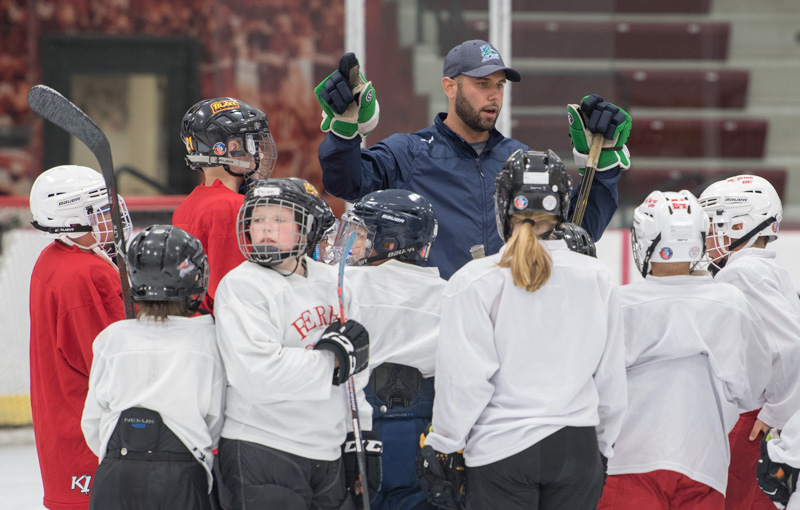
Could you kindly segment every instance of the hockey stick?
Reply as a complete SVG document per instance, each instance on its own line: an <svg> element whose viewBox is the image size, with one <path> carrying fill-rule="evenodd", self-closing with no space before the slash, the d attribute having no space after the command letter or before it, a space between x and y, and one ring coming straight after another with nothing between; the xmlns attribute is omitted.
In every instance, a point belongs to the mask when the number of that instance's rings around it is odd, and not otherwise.
<svg viewBox="0 0 800 510"><path fill-rule="evenodd" d="M109 143L104 133L90 117L70 101L54 89L43 85L35 85L28 94L27 101L33 111L77 138L90 149L99 163L106 186L110 204L114 241L116 248L116 262L119 269L120 280L126 317L135 318L133 303L129 293L129 285L125 260L125 241L111 151Z"/></svg>
<svg viewBox="0 0 800 510"><path fill-rule="evenodd" d="M347 383L347 389L352 422L353 422L353 432L359 475L358 480L363 501L363 510L370 510L369 496L368 492L366 468L366 460L363 448L363 441L353 374L349 376ZM345 321L343 293L344 270L355 240L356 232L352 232L346 242L341 257L339 265L339 271L337 288L340 317L340 324L344 325Z"/></svg>
<svg viewBox="0 0 800 510"><path fill-rule="evenodd" d="M588 202L588 198L602 148L603 142L603 136L600 132L592 135L591 144L586 166L581 183L577 199L577 204L573 213L572 222L579 226L581 225Z"/></svg>

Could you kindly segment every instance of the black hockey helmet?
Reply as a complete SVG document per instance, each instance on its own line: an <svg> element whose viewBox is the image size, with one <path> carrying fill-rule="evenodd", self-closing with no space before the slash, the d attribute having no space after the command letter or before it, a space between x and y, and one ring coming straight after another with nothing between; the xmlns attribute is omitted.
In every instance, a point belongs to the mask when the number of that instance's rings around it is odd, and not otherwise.
<svg viewBox="0 0 800 510"><path fill-rule="evenodd" d="M202 100L190 108L183 117L181 129L181 137L187 149L187 165L196 170L206 167L223 166L228 173L252 179L264 179L269 177L273 170L277 156L277 150L270 132L266 115L258 109L242 101L229 97ZM229 151L229 143L233 140L238 140L239 150ZM241 158L251 156L251 161L243 161L235 158Z"/></svg>
<svg viewBox="0 0 800 510"><path fill-rule="evenodd" d="M554 215L559 218L559 222L567 221L572 181L559 157L551 149L546 152L536 151L524 151L520 149L512 154L504 164L496 179L495 202L495 211L498 233L506 242L511 236L510 218L515 214L523 212L541 212Z"/></svg>
<svg viewBox="0 0 800 510"><path fill-rule="evenodd" d="M591 256L596 258L596 248L594 243L587 231L582 227L574 223L568 222L563 222L553 232L551 239L563 239L571 251Z"/></svg>
<svg viewBox="0 0 800 510"><path fill-rule="evenodd" d="M126 262L131 285L130 292L133 301L184 301L187 309L193 312L197 310L207 292L209 271L207 259L200 241L178 227L167 225L152 225L135 236L128 247Z"/></svg>
<svg viewBox="0 0 800 510"><path fill-rule="evenodd" d="M353 205L353 209L343 215L335 247L343 249L347 239L354 228L361 228L364 244L363 257L354 257L349 263L360 265L391 258L403 261L427 260L431 246L436 237L438 225L433 208L426 198L418 194L402 189L388 189L369 193ZM375 255L369 256L374 249Z"/></svg>
<svg viewBox="0 0 800 510"><path fill-rule="evenodd" d="M335 218L330 208L313 185L304 179L292 177L270 179L257 181L247 192L238 216L237 227L237 235L240 250L247 259L267 267L276 265L288 258L312 254L324 231L334 224ZM291 211L291 218L299 228L291 248L281 248L273 241L254 242L251 233L254 213L257 207L278 206ZM266 214L262 212L260 219L266 218Z"/></svg>

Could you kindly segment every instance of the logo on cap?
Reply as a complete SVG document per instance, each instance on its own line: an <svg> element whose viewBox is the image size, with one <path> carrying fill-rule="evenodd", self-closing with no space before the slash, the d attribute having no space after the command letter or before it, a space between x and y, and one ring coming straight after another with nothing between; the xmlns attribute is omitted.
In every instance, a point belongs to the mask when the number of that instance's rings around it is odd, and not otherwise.
<svg viewBox="0 0 800 510"><path fill-rule="evenodd" d="M501 59L499 54L491 45L487 44L481 46L480 49L482 57L482 64L491 59Z"/></svg>

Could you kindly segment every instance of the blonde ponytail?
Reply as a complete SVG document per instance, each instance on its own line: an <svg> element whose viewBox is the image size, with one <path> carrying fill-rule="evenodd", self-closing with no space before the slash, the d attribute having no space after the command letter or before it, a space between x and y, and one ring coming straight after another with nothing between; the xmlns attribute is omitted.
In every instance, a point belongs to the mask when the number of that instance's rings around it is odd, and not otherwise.
<svg viewBox="0 0 800 510"><path fill-rule="evenodd" d="M510 268L514 284L531 292L535 291L545 285L551 273L552 261L546 249L541 243L538 236L543 233L554 228L557 223L557 218L553 215L540 212L517 213L509 219L514 231L506 244L505 250L498 265ZM532 220L534 224L529 221L523 220Z"/></svg>

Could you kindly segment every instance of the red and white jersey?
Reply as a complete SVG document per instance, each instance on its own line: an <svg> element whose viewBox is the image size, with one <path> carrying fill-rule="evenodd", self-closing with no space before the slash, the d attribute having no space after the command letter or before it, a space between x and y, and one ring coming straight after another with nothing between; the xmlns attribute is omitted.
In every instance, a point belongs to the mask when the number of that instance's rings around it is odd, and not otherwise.
<svg viewBox="0 0 800 510"><path fill-rule="evenodd" d="M193 190L173 213L172 221L173 225L189 233L201 241L209 263L209 279L208 290L201 306L206 310L213 313L214 299L219 282L226 273L243 262L245 258L239 249L237 238L237 217L244 200L244 196L229 189L216 179L211 186L199 185Z"/></svg>
<svg viewBox="0 0 800 510"><path fill-rule="evenodd" d="M30 292L30 355L31 401L34 431L44 489L44 506L54 510L88 508L90 484L99 460L86 444L81 430L80 421L88 387L89 373L92 361L92 345L96 335L113 322L125 319L119 274L107 261L96 255L55 241L40 254L32 273Z"/></svg>
<svg viewBox="0 0 800 510"><path fill-rule="evenodd" d="M306 257L307 277L294 274L285 276L275 270L247 261L230 271L220 282L215 302L218 342L228 379L223 437L253 442L307 458L330 461L340 458L340 446L344 441L349 420L349 404L345 385L333 386L334 353L313 348L325 330L339 315L337 284L337 269ZM357 311L345 288L345 309L347 317L358 320ZM369 413L362 413L362 427L369 430ZM369 409L362 394L360 409Z"/></svg>
<svg viewBox="0 0 800 510"><path fill-rule="evenodd" d="M425 441L436 450L449 454L462 448L467 466L486 465L509 457L535 444L564 427L596 427L600 451L608 457L613 456L612 446L620 429L627 401L621 317L616 284L610 270L599 260L569 251L564 241L543 241L553 261L551 276L544 286L533 292L515 286L509 269L497 266L502 253L469 262L450 279L444 293L439 341L437 352L433 431Z"/></svg>
<svg viewBox="0 0 800 510"><path fill-rule="evenodd" d="M352 298L358 302L360 321L370 333L370 354L369 365L370 371L381 364L388 362L410 366L420 371L424 378L434 376L434 371L440 319L442 295L447 281L441 278L437 269L391 260L377 266L348 266L345 271L345 293L352 293ZM368 374L363 373L356 376L358 381Z"/></svg>
<svg viewBox="0 0 800 510"><path fill-rule="evenodd" d="M218 352L213 318L209 314L192 318L172 316L165 321L149 319L131 319L114 323L100 333L94 343L94 356L81 424L87 444L100 460L104 458L108 442L115 429L121 412L132 407L141 407L158 412L167 426L207 470L210 490L212 477L213 450L217 445L222 427L226 381L221 359Z"/></svg>
<svg viewBox="0 0 800 510"><path fill-rule="evenodd" d="M800 362L800 300L787 272L775 263L776 252L758 248L748 248L732 253L725 267L715 276L714 281L731 284L743 292L762 320L767 342L772 358L771 378L763 398L755 408L762 407L757 418L771 427L782 428L790 417L800 408L800 378L797 373Z"/></svg>
<svg viewBox="0 0 800 510"><path fill-rule="evenodd" d="M750 408L763 392L769 378L770 362L758 316L741 292L729 285L713 283L710 276L679 275L666 277L647 276L644 282L624 286L620 290L626 351L628 410L614 448L615 456L609 461L608 473L612 475L668 470L680 473L725 494L730 456L728 434L739 417L739 406Z"/></svg>
<svg viewBox="0 0 800 510"><path fill-rule="evenodd" d="M773 462L783 463L796 468L800 468L800 410L797 411L786 423L780 433L780 437L771 439L767 444L768 453L770 458ZM800 510L800 492L796 491L789 501L786 508L788 510Z"/></svg>

